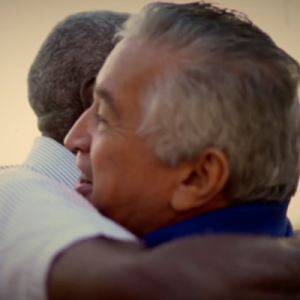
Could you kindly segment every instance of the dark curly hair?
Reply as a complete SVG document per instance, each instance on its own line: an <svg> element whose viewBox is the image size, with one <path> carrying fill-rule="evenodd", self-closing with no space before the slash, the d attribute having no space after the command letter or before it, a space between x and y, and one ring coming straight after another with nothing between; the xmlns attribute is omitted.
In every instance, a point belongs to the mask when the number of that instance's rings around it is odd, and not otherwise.
<svg viewBox="0 0 300 300"><path fill-rule="evenodd" d="M117 29L128 19L129 14L104 11L95 11L93 12L84 12L69 16L57 25L48 36L42 45L30 69L28 79L28 95L30 104L38 119L38 127L42 134L52 138L61 143L69 130L84 110L81 100L80 91L83 82L97 75L107 56L111 52L115 45L113 38Z"/></svg>

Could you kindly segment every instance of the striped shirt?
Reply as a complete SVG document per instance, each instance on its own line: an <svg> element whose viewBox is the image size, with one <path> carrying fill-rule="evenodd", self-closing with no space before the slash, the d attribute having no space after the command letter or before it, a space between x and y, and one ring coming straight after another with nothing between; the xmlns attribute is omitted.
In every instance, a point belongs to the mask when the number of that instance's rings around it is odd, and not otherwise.
<svg viewBox="0 0 300 300"><path fill-rule="evenodd" d="M115 223L101 215L80 195L73 188L76 180L79 176L79 172L75 165L75 156L61 145L46 137L40 137L35 140L33 148L24 165L3 167L0 170L0 300L46 300L46 279L49 268L56 255L74 243L89 238L97 236L106 236L112 238L127 240L135 240L133 235Z"/></svg>
<svg viewBox="0 0 300 300"><path fill-rule="evenodd" d="M50 178L58 181L65 184L71 188L75 187L76 180L80 177L80 172L76 165L76 159L74 154L73 154L62 145L58 143L54 140L50 138L46 137L37 137L34 142L32 149L24 163L26 165L31 166L39 171L43 174Z"/></svg>

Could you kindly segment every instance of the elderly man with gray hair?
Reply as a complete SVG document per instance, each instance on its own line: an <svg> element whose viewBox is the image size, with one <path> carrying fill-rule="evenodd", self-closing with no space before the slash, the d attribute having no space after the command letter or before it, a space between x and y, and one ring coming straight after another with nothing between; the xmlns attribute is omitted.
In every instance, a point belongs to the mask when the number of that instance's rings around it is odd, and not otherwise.
<svg viewBox="0 0 300 300"><path fill-rule="evenodd" d="M68 135L65 142L68 149L78 149L77 164L84 174L86 181L82 184L91 186L91 201L100 212L122 225L144 240L150 248L177 238L196 234L219 233L242 233L289 237L294 233L286 215L289 201L296 191L299 177L299 106L298 102L299 66L297 62L276 45L270 37L241 14L204 3L181 4L155 3L148 6L139 14L130 18L118 35L121 40L106 61L96 80L93 105L81 116Z"/></svg>
<svg viewBox="0 0 300 300"><path fill-rule="evenodd" d="M6 168L0 172L0 300L87 299L174 299L274 299L298 299L300 290L299 253L299 241L292 239L274 239L266 237L226 236L212 236L181 240L153 249L147 249L127 230L101 215L72 188L80 172L75 168L75 157L60 145L67 132L83 111L91 106L93 79L114 45L111 40L116 28L126 19L128 15L108 12L79 13L66 19L54 29L42 46L31 68L29 78L29 100L39 119L39 127L43 136L37 139L33 149L24 165ZM119 177L130 185L127 177L134 175L130 166L133 156L128 156L128 169L121 162L115 152L106 152L106 159L101 158L105 173L109 161L111 172L116 172L113 161L119 166ZM109 128L118 128L106 120L107 107L101 107L99 116L95 113L92 120L101 122L101 126L97 126L102 135L106 132L106 143L110 141ZM194 188L190 189L192 180L184 183L172 206L184 212L193 201L182 206L180 193L185 199L187 189L197 193L198 182L194 180ZM87 176L83 175L76 188L93 201L96 196L90 195L91 184L86 183ZM90 136L85 136L79 146L72 150L81 152L79 162L88 157L82 151L89 152ZM214 168L216 175L220 174L220 167L210 168L216 165L212 155L212 163L206 162L209 178ZM165 134L164 139L160 144L160 150L171 145ZM111 96L100 91L100 95L111 105ZM217 158L221 158L226 167L226 157L216 151ZM173 152L169 159L175 166L177 158ZM129 133L120 126L119 133L125 137ZM132 200L136 205L139 194L132 194ZM185 128L179 118L178 133ZM107 199L109 190L103 190L103 200ZM118 74L130 83L130 76L124 78L123 70ZM160 129L152 126L154 138ZM133 216L132 228L135 232L136 216ZM95 186L95 195L104 185ZM118 146L111 144L111 151L116 151ZM126 213L120 201L120 213ZM125 156L130 154L126 148L122 148ZM130 130L133 123L128 123L126 129ZM154 102L153 113L158 117ZM204 180L203 184L209 186L209 181ZM138 117L135 113L126 117ZM84 117L92 112L89 108ZM145 121L155 120L149 116ZM97 98L91 109L95 109ZM107 173L108 179L112 179L111 174ZM156 121L163 121L164 115ZM157 155L163 155L158 148ZM132 65L133 70L140 65ZM99 165L95 164L95 173ZM155 220L151 226L161 220ZM161 30L168 29L162 25ZM116 196L115 201L122 200ZM186 107L177 106L181 110ZM149 53L145 51L146 59Z"/></svg>

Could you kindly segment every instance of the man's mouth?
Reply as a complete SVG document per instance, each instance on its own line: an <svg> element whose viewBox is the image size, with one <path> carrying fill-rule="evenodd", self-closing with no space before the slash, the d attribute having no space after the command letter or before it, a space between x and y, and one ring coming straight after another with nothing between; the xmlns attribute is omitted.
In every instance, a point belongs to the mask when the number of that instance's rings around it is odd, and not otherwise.
<svg viewBox="0 0 300 300"><path fill-rule="evenodd" d="M75 190L83 196L89 200L91 200L91 198L93 187L93 183L91 179L87 177L84 173L82 173L80 178L77 181L75 186Z"/></svg>
<svg viewBox="0 0 300 300"><path fill-rule="evenodd" d="M86 174L82 173L81 172L81 177L78 179L83 183L88 183L92 184L92 180L90 180Z"/></svg>

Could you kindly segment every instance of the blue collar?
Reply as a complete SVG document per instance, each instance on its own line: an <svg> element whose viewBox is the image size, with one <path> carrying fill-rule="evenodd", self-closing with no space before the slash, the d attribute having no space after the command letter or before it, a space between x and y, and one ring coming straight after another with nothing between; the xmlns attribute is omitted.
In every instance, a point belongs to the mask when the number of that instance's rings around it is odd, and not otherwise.
<svg viewBox="0 0 300 300"><path fill-rule="evenodd" d="M293 236L293 230L290 222L286 215L288 206L290 201L288 200L283 202L258 202L247 204L238 205L217 210L188 219L181 222L164 227L145 236L142 239L150 248L172 240L181 237L199 234L214 234L218 233L245 234L268 235L275 236Z"/></svg>

